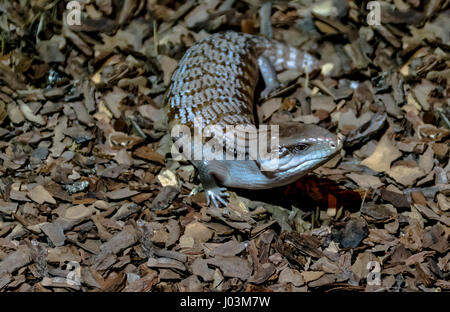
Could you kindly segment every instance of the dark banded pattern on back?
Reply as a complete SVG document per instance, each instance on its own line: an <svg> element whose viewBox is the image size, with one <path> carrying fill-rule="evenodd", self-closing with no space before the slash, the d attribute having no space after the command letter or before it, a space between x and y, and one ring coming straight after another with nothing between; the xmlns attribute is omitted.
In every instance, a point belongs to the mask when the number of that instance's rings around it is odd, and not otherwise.
<svg viewBox="0 0 450 312"><path fill-rule="evenodd" d="M201 117L203 122L202 129L206 126L212 124L221 126L225 130L226 125L255 125L253 110L254 104L254 91L258 78L258 59L262 54L267 58L277 71L288 69L311 69L317 66L317 62L308 54L279 42L264 37L228 31L214 34L196 43L190 47L180 61L172 76L170 85L165 98L168 119L170 128L176 125L185 125L193 129L195 117ZM226 137L226 142L233 142L232 137Z"/></svg>
<svg viewBox="0 0 450 312"><path fill-rule="evenodd" d="M216 34L194 44L186 53L180 61L177 68L172 76L170 86L166 96L166 100L169 122L173 124L183 124L192 127L195 117L202 117L205 124L217 124L221 126L239 124L253 124L253 94L258 78L257 58L262 53L255 39L260 37L230 32Z"/></svg>

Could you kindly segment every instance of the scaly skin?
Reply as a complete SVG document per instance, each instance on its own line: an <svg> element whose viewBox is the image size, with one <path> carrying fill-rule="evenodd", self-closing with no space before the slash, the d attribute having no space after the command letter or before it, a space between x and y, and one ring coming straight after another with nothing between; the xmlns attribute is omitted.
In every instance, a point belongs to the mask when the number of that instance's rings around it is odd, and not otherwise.
<svg viewBox="0 0 450 312"><path fill-rule="evenodd" d="M317 68L317 61L310 55L276 41L257 36L234 32L225 32L212 35L194 44L183 56L172 76L170 85L165 98L168 119L170 129L177 125L185 125L193 130L195 118L202 117L201 129L212 123L224 128L228 125L255 125L254 112L254 92L258 79L258 70L263 76L266 88L262 93L263 98L280 86L275 73L287 69L311 70ZM340 150L342 143L336 136L319 126L311 125L290 124L280 126L280 162L286 165L270 172L261 171L261 162L256 160L196 160L192 161L199 171L199 175L206 193L208 204L212 201L217 207L218 202L227 205L223 197L227 196L226 189L217 185L216 181L225 186L252 189L265 189L290 183L325 162ZM203 150L204 144L200 142L191 148ZM223 140L230 142L231 138L227 136ZM182 151L185 156L188 151Z"/></svg>

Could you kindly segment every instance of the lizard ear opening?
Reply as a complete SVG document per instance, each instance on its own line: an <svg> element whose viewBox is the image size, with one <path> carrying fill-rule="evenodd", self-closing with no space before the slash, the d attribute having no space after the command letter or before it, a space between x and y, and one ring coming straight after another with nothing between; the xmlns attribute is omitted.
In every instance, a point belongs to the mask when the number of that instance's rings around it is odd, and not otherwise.
<svg viewBox="0 0 450 312"><path fill-rule="evenodd" d="M260 170L262 172L267 175L270 175L270 173L278 170L279 168L279 160L276 156L276 158L262 159L258 157L258 159L254 161Z"/></svg>
<svg viewBox="0 0 450 312"><path fill-rule="evenodd" d="M259 158L256 160L254 160L261 173L267 177L268 178L273 178L279 167L279 165L274 163L269 160L263 160Z"/></svg>
<svg viewBox="0 0 450 312"><path fill-rule="evenodd" d="M257 165L261 172L266 172L268 173L278 171L282 171L285 166L293 158L293 153L287 147L281 146L278 149L270 153L266 154L263 159L260 154L255 161Z"/></svg>

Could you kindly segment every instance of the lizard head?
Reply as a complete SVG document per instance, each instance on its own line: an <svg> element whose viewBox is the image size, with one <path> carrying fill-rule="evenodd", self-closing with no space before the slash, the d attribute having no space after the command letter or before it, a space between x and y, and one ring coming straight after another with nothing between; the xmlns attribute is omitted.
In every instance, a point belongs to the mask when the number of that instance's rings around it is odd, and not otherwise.
<svg viewBox="0 0 450 312"><path fill-rule="evenodd" d="M305 173L316 168L327 161L341 149L343 144L341 139L327 130L319 126L313 125L294 123L279 124L278 164L273 174L278 175L278 174L287 175L298 178ZM266 165L264 160L260 160L260 165Z"/></svg>

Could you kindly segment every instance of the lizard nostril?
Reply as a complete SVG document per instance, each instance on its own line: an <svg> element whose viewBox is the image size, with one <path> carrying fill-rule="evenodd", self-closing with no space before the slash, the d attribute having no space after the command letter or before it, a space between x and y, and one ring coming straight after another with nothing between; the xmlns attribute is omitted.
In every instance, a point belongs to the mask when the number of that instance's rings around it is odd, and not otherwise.
<svg viewBox="0 0 450 312"><path fill-rule="evenodd" d="M330 147L335 148L336 147L336 143L334 142L330 142Z"/></svg>

